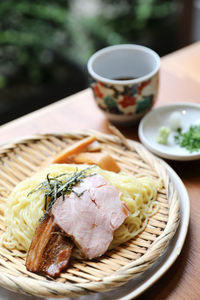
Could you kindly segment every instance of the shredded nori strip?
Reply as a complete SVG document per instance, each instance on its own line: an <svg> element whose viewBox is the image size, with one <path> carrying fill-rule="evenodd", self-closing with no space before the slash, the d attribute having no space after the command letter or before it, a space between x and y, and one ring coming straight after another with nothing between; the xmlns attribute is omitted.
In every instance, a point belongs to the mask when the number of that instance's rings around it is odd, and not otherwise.
<svg viewBox="0 0 200 300"><path fill-rule="evenodd" d="M86 191L84 191L79 194L73 190L74 186L79 183L86 177L94 175L96 173L93 173L87 174L87 171L94 167L90 167L83 170L74 172L71 177L68 177L70 173L64 173L54 177L51 177L50 174L47 174L47 180L44 181L38 185L35 189L30 192L27 196L40 190L45 190L45 198L44 209L46 213L47 213L59 197L62 196L64 201L64 196L69 193L74 192L78 197L82 196L82 194Z"/></svg>

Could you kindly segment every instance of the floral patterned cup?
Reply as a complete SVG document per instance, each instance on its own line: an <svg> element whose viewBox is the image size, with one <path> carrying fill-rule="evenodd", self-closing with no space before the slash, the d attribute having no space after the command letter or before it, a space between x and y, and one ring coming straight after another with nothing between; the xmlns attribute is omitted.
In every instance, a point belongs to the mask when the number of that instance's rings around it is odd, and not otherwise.
<svg viewBox="0 0 200 300"><path fill-rule="evenodd" d="M138 120L149 111L155 102L158 90L158 80L160 65L160 58L157 53L150 49L142 46L129 44L121 45L111 46L98 51L88 60L88 69L91 79L91 87L98 106L104 111L111 122L118 123L128 123Z"/></svg>

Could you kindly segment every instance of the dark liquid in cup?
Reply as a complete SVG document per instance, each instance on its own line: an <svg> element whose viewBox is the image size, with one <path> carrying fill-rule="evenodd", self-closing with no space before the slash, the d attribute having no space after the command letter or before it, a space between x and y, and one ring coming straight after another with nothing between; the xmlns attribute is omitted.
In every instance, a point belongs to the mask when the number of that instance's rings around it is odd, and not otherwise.
<svg viewBox="0 0 200 300"><path fill-rule="evenodd" d="M137 77L117 77L113 78L113 80L133 80L139 78Z"/></svg>

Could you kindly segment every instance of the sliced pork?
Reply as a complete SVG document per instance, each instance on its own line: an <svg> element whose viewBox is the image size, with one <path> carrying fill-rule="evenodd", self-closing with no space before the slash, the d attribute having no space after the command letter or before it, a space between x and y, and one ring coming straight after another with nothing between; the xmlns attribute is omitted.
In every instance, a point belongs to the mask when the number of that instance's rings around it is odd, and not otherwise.
<svg viewBox="0 0 200 300"><path fill-rule="evenodd" d="M113 233L124 221L128 214L128 208L120 201L120 193L118 189L113 186L100 175L96 173L95 175L89 176L83 179L78 185L74 187L72 192L64 197L60 197L53 206L51 212L54 218L54 222L65 232L67 236L71 237L79 249L83 257L90 259L101 256L106 252L113 238Z"/></svg>
<svg viewBox="0 0 200 300"><path fill-rule="evenodd" d="M69 263L69 260L71 256L73 245L72 241L63 234L53 220L53 217L49 215L46 215L37 228L30 247L26 260L26 267L29 271L48 275L52 277L58 277L63 269L66 269Z"/></svg>

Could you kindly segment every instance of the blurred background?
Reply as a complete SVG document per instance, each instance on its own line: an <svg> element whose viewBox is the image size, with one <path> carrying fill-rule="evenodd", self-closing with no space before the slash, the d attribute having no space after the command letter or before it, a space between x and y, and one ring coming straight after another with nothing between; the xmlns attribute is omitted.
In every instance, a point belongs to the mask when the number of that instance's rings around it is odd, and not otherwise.
<svg viewBox="0 0 200 300"><path fill-rule="evenodd" d="M200 39L200 0L83 0L75 0L71 1L63 0L0 0L0 124L2 124L84 89L88 87L87 70L87 60L94 52L106 46L123 43L135 43L152 48L161 56L165 55Z"/></svg>

